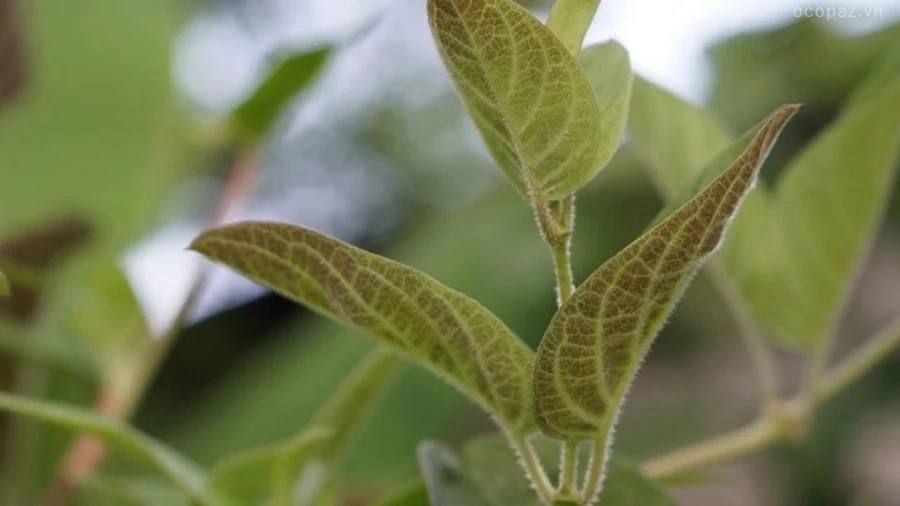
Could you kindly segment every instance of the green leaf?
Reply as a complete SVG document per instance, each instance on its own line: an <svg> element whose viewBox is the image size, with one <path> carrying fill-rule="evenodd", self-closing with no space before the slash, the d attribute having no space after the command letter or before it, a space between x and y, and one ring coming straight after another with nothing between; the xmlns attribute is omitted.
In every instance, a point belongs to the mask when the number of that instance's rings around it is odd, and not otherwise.
<svg viewBox="0 0 900 506"><path fill-rule="evenodd" d="M315 428L305 431L289 441L251 450L225 459L210 470L208 486L210 490L222 497L226 497L236 505L253 506L274 494L280 498L289 497L293 493L294 478L287 476L286 470L300 467L320 452L327 441L334 435L334 431L322 428ZM295 504L291 502L276 502L276 504Z"/></svg>
<svg viewBox="0 0 900 506"><path fill-rule="evenodd" d="M557 37L564 42L569 51L573 54L577 54L581 48L586 34L593 20L600 5L600 0L556 0L546 25Z"/></svg>
<svg viewBox="0 0 900 506"><path fill-rule="evenodd" d="M473 479L465 470L454 452L442 444L430 441L425 441L418 448L418 458L421 472L428 491L428 495L432 506L495 506L487 501Z"/></svg>
<svg viewBox="0 0 900 506"><path fill-rule="evenodd" d="M121 477L117 476L103 476L94 472L81 483L74 504L81 506L190 506L189 498L169 483L152 477L140 476Z"/></svg>
<svg viewBox="0 0 900 506"><path fill-rule="evenodd" d="M271 129L284 109L292 99L314 81L333 50L329 47L324 47L311 51L293 54L281 60L248 98L236 108L232 115L232 121L244 135L248 136L251 141L257 141L266 135Z"/></svg>
<svg viewBox="0 0 900 506"><path fill-rule="evenodd" d="M790 310L767 312L769 327L788 342L808 347L828 338L841 314L848 294L861 264L874 239L896 177L900 140L900 73L896 73L890 82L878 74L875 79L882 81L880 93L869 91L874 96L843 112L833 124L791 162L778 185L776 206L783 221L788 259L782 285L786 290L782 301L790 301Z"/></svg>
<svg viewBox="0 0 900 506"><path fill-rule="evenodd" d="M614 153L625 130L627 123L634 79L627 50L615 40L584 47L579 56L579 61L592 87L601 116L600 129L603 139L611 142L611 148Z"/></svg>
<svg viewBox="0 0 900 506"><path fill-rule="evenodd" d="M0 392L0 409L92 436L141 463L147 465L165 476L195 500L206 506L213 506L219 503L204 488L205 476L203 470L187 459L173 450L124 424L100 416L90 411L42 401L33 400Z"/></svg>
<svg viewBox="0 0 900 506"><path fill-rule="evenodd" d="M655 337L694 273L722 242L727 226L756 182L760 168L782 128L797 110L798 106L784 106L771 115L749 146L729 167L686 203L604 264L588 278L562 306L552 320L537 352L533 381L535 414L540 428L551 437L576 441L587 439L603 440L611 427L627 387Z"/></svg>
<svg viewBox="0 0 900 506"><path fill-rule="evenodd" d="M528 12L510 0L428 0L428 13L432 32L443 60L490 152L520 193L531 201L546 201L563 199L581 188L610 160L618 145L619 138L604 123L585 73L560 40Z"/></svg>
<svg viewBox="0 0 900 506"><path fill-rule="evenodd" d="M382 499L377 502L377 506L431 506L427 489L423 480L418 478L411 482L392 492Z"/></svg>
<svg viewBox="0 0 900 506"><path fill-rule="evenodd" d="M197 238L191 248L230 267L256 281L335 320L356 328L379 339L445 378L497 417L509 430L525 432L535 428L530 406L529 371L532 359L532 351L496 317L475 301L443 285L419 271L354 247L311 230L285 224L246 222L208 231Z"/></svg>
<svg viewBox="0 0 900 506"><path fill-rule="evenodd" d="M628 121L628 128L632 142L637 145L637 152L649 169L649 174L658 191L667 199L672 199L677 192L692 182L700 171L720 152L732 144L732 137L728 131L714 115L706 110L688 103L669 92L638 76L634 82Z"/></svg>

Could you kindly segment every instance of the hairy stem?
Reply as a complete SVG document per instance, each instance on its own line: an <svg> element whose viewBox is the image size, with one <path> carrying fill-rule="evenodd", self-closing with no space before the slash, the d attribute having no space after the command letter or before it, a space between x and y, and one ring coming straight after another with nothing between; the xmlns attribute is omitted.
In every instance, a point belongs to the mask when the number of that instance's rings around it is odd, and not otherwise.
<svg viewBox="0 0 900 506"><path fill-rule="evenodd" d="M601 0L556 0L547 23L548 28L562 41L570 52L576 55L580 50L588 30L600 5Z"/></svg>
<svg viewBox="0 0 900 506"><path fill-rule="evenodd" d="M606 440L593 441L591 448L584 483L584 489L581 494L582 500L582 504L587 505L594 504L602 490L605 477L607 454L608 449Z"/></svg>
<svg viewBox="0 0 900 506"><path fill-rule="evenodd" d="M815 398L817 402L823 402L841 393L900 347L900 317L897 317L884 328L871 337L864 344L830 372L822 375L821 380L815 384Z"/></svg>
<svg viewBox="0 0 900 506"><path fill-rule="evenodd" d="M553 487L540 460L533 447L525 436L511 433L508 433L508 439L519 458L520 462L537 494L540 501L544 504L551 504L555 494Z"/></svg>
<svg viewBox="0 0 900 506"><path fill-rule="evenodd" d="M656 479L670 478L739 457L749 455L768 447L781 439L783 435L774 417L764 417L736 431L688 446L669 454L653 459L642 466L642 470L648 477Z"/></svg>
<svg viewBox="0 0 900 506"><path fill-rule="evenodd" d="M571 497L575 494L577 485L578 455L578 447L577 443L571 442L566 442L562 444L561 460L562 464L560 468L558 495Z"/></svg>

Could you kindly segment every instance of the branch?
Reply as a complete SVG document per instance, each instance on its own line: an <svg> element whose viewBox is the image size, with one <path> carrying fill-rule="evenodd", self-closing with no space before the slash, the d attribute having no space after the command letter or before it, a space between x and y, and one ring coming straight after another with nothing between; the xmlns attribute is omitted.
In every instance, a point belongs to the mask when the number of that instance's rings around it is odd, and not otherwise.
<svg viewBox="0 0 900 506"><path fill-rule="evenodd" d="M815 398L818 403L824 402L840 394L900 347L900 317L897 317L885 327L867 340L863 345L829 373L824 374L815 386Z"/></svg>

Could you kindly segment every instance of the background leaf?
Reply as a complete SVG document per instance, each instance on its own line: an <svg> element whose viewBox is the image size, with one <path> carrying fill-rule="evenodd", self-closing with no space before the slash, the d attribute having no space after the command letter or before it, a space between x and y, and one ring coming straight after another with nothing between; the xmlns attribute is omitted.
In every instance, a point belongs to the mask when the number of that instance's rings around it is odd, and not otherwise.
<svg viewBox="0 0 900 506"><path fill-rule="evenodd" d="M87 434L101 440L112 448L122 452L139 462L149 466L164 475L185 492L206 506L212 506L218 503L204 489L205 476L203 471L194 464L174 451L121 423L97 415L90 411L51 403L44 401L36 401L0 392L0 409L62 427L74 431Z"/></svg>
<svg viewBox="0 0 900 506"><path fill-rule="evenodd" d="M841 316L854 279L874 239L896 176L900 140L900 75L896 73L891 81L876 76L882 83L882 91L871 98L845 111L811 144L792 161L778 185L777 209L784 223L785 242L788 256L782 283L784 294L781 300L790 302L790 309L766 313L769 326L784 340L805 347L813 346L829 336Z"/></svg>
<svg viewBox="0 0 900 506"><path fill-rule="evenodd" d="M333 50L329 46L313 50L292 54L285 57L277 63L269 74L249 97L235 109L231 118L234 125L251 141L257 141L265 136L272 128L288 103L315 80Z"/></svg>
<svg viewBox="0 0 900 506"><path fill-rule="evenodd" d="M431 506L427 489L423 480L418 478L389 494L384 498L377 502L377 506Z"/></svg>
<svg viewBox="0 0 900 506"><path fill-rule="evenodd" d="M578 63L558 38L528 12L510 0L428 0L428 10L432 31L445 65L494 158L522 195L529 199L559 200L575 192L593 177L610 159L618 146L618 136L613 136L603 123L588 80Z"/></svg>
<svg viewBox="0 0 900 506"><path fill-rule="evenodd" d="M473 300L406 266L364 251L313 231L285 224L247 222L208 231L197 238L191 248L327 316L360 329L410 356L447 379L496 416L509 430L526 431L534 427L530 411L530 388L528 377L532 351L496 317Z"/></svg>
<svg viewBox="0 0 900 506"><path fill-rule="evenodd" d="M209 488L222 497L226 497L234 504L244 506L254 506L275 494L287 498L294 490L293 483L279 483L277 478L282 472L287 460L292 464L301 464L312 458L319 452L326 441L334 435L333 431L321 428L314 428L300 433L292 440L244 452L225 459L216 465L209 473ZM288 504L296 504L291 502L276 502L277 505ZM287 484L290 490L283 490Z"/></svg>
<svg viewBox="0 0 900 506"><path fill-rule="evenodd" d="M554 317L538 349L534 370L535 411L538 424L546 434L561 439L576 440L605 438L627 387L654 338L693 274L721 243L728 224L755 183L760 168L782 128L797 110L797 106L785 106L771 115L748 148L733 164L690 200L594 272L563 305Z"/></svg>
<svg viewBox="0 0 900 506"><path fill-rule="evenodd" d="M493 506L484 497L471 476L466 472L455 453L449 448L437 442L425 441L419 447L418 452L419 464L432 506L455 506L459 505L476 506Z"/></svg>
<svg viewBox="0 0 900 506"><path fill-rule="evenodd" d="M9 282L5 275L1 270L0 272L0 296L7 297L10 293L10 287Z"/></svg>

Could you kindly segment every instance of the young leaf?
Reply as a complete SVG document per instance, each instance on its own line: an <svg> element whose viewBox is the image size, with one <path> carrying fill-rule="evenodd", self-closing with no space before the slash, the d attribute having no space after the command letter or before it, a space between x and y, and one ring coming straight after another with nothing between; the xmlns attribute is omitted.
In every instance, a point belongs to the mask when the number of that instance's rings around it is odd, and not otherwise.
<svg viewBox="0 0 900 506"><path fill-rule="evenodd" d="M531 410L529 371L532 359L532 351L496 317L475 301L443 285L419 271L359 249L311 230L285 224L246 222L208 231L197 238L191 248L230 267L256 281L339 322L350 325L390 345L446 379L496 416L509 431L526 432L535 427Z"/></svg>
<svg viewBox="0 0 900 506"><path fill-rule="evenodd" d="M276 122L280 114L291 100L313 82L332 51L330 47L324 47L315 50L293 54L280 61L257 88L232 114L232 122L252 141L257 141L266 135Z"/></svg>
<svg viewBox="0 0 900 506"><path fill-rule="evenodd" d="M235 505L246 506L253 506L273 495L284 495L293 493L293 481L278 483L278 476L283 475L282 468L289 463L293 466L300 466L320 452L324 444L334 435L333 431L322 428L314 428L301 433L290 441L245 452L225 459L214 467L209 474L208 489L219 497L226 498ZM274 504L295 504L292 502L278 502Z"/></svg>
<svg viewBox="0 0 900 506"><path fill-rule="evenodd" d="M55 425L67 429L91 435L139 462L149 466L164 475L191 497L205 506L213 506L218 504L217 500L204 489L205 473L195 464L173 450L156 441L121 423L99 416L92 412L47 402L33 400L0 392L0 409Z"/></svg>
<svg viewBox="0 0 900 506"><path fill-rule="evenodd" d="M604 439L614 419L625 391L654 338L693 274L721 243L728 224L755 183L761 166L782 128L797 110L798 106L784 106L770 116L747 149L729 167L686 203L595 271L562 306L554 317L539 347L535 363L533 383L536 418L540 428L551 437L568 440Z"/></svg>
<svg viewBox="0 0 900 506"><path fill-rule="evenodd" d="M669 92L638 76L634 82L628 121L628 128L633 143L637 145L637 151L650 170L649 174L658 191L667 199L673 198L677 192L693 181L697 174L716 155L732 143L732 138L729 132L712 113L688 103Z"/></svg>
<svg viewBox="0 0 900 506"><path fill-rule="evenodd" d="M891 81L883 80L881 93L869 92L874 96L842 113L840 117L790 164L778 186L777 209L784 223L789 269L784 300L791 301L790 310L772 314L783 327L775 329L781 337L801 346L810 346L827 337L841 312L852 283L877 230L896 176L900 144L900 73L896 73Z"/></svg>
<svg viewBox="0 0 900 506"><path fill-rule="evenodd" d="M603 139L609 141L610 157L616 150L626 127L634 77L632 71L627 50L616 41L609 41L584 48L579 55L579 61L591 85L600 112L601 120L599 127Z"/></svg>
<svg viewBox="0 0 900 506"><path fill-rule="evenodd" d="M487 501L474 481L463 468L458 458L452 450L441 444L435 442L427 441L420 444L418 451L419 466L425 483L432 506L497 506Z"/></svg>
<svg viewBox="0 0 900 506"><path fill-rule="evenodd" d="M559 200L575 192L593 177L610 159L618 146L618 137L607 131L585 73L560 40L528 12L510 0L428 0L428 11L432 32L446 67L495 160L524 197L540 201Z"/></svg>

